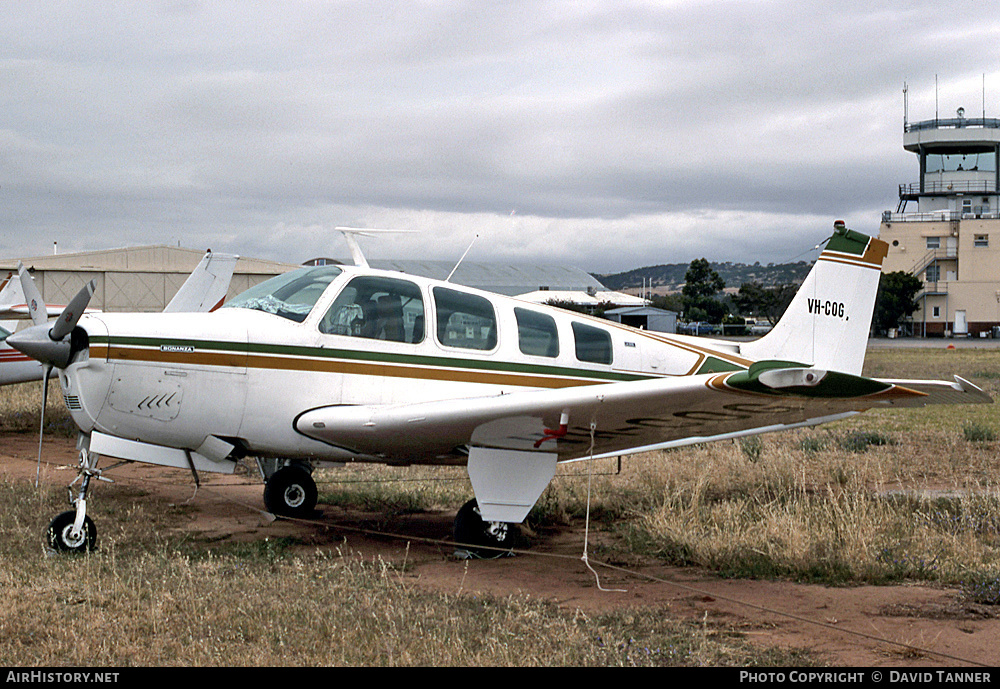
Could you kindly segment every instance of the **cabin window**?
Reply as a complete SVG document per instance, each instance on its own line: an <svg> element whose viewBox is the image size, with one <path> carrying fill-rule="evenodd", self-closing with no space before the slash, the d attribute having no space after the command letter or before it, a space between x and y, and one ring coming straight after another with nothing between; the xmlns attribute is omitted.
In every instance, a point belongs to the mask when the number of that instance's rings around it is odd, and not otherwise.
<svg viewBox="0 0 1000 689"><path fill-rule="evenodd" d="M319 324L319 328L322 333L417 344L424 340L424 312L423 299L419 288L414 283L404 280L374 276L360 276L351 280L338 296Z"/></svg>
<svg viewBox="0 0 1000 689"><path fill-rule="evenodd" d="M559 353L558 335L555 320L549 315L522 308L515 308L514 311L518 327L518 334L520 351L524 354L555 358Z"/></svg>
<svg viewBox="0 0 1000 689"><path fill-rule="evenodd" d="M343 272L340 268L329 266L316 268L303 268L280 275L263 282L242 293L224 305L224 308L244 308L262 311L298 322L303 322L320 297L333 280Z"/></svg>
<svg viewBox="0 0 1000 689"><path fill-rule="evenodd" d="M437 286L433 291L436 310L437 332L438 341L444 346L479 350L493 350L497 343L497 326L495 312L490 301L484 297Z"/></svg>
<svg viewBox="0 0 1000 689"><path fill-rule="evenodd" d="M602 364L611 364L613 359L611 336L606 330L577 322L572 322L572 329L574 334L576 357L579 361Z"/></svg>

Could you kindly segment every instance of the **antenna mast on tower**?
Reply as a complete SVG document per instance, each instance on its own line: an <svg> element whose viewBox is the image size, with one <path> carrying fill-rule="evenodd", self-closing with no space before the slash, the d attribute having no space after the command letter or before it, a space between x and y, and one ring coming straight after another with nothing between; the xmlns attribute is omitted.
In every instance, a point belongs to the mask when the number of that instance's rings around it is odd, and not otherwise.
<svg viewBox="0 0 1000 689"><path fill-rule="evenodd" d="M908 84L904 81L903 93L904 99L904 131L906 131L908 126Z"/></svg>

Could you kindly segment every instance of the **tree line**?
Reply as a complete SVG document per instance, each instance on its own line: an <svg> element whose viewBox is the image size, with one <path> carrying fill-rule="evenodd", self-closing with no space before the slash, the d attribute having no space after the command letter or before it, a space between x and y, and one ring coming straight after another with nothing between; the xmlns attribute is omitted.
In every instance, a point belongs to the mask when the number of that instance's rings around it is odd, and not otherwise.
<svg viewBox="0 0 1000 689"><path fill-rule="evenodd" d="M659 295L651 298L651 306L677 312L683 322L704 322L721 325L732 324L742 325L748 317L775 325L790 303L798 288L798 283L768 286L756 281L744 282L735 294L724 293L725 282L704 257L692 261L688 267L680 294ZM923 286L918 277L905 272L882 273L877 294L872 329L875 334L884 335L891 329L900 327L918 308L915 298Z"/></svg>

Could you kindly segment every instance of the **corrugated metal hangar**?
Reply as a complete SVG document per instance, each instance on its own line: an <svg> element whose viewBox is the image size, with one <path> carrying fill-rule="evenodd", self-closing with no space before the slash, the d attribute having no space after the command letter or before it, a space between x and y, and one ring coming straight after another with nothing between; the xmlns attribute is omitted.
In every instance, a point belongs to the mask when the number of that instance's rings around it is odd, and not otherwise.
<svg viewBox="0 0 1000 689"><path fill-rule="evenodd" d="M97 279L95 293L90 303L91 308L107 312L162 311L204 255L205 251L176 247L155 245L86 252L57 254L20 259L29 270L45 302L49 304L66 304L90 279ZM300 266L258 259L240 257L236 265L229 291L231 297L271 277ZM0 277L16 271L19 258L0 260Z"/></svg>

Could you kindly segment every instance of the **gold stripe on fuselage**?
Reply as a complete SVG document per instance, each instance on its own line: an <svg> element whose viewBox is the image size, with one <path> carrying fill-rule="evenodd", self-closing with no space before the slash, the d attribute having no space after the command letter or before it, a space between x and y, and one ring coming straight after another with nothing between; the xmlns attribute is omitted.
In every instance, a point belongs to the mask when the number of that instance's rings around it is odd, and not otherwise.
<svg viewBox="0 0 1000 689"><path fill-rule="evenodd" d="M507 372L492 370L477 370L455 367L441 367L346 361L339 359L320 359L249 354L245 355L231 352L180 352L131 347L92 345L91 358L106 358L113 361L121 361L185 365L318 372L461 382L528 387L558 388L619 382L615 380Z"/></svg>

